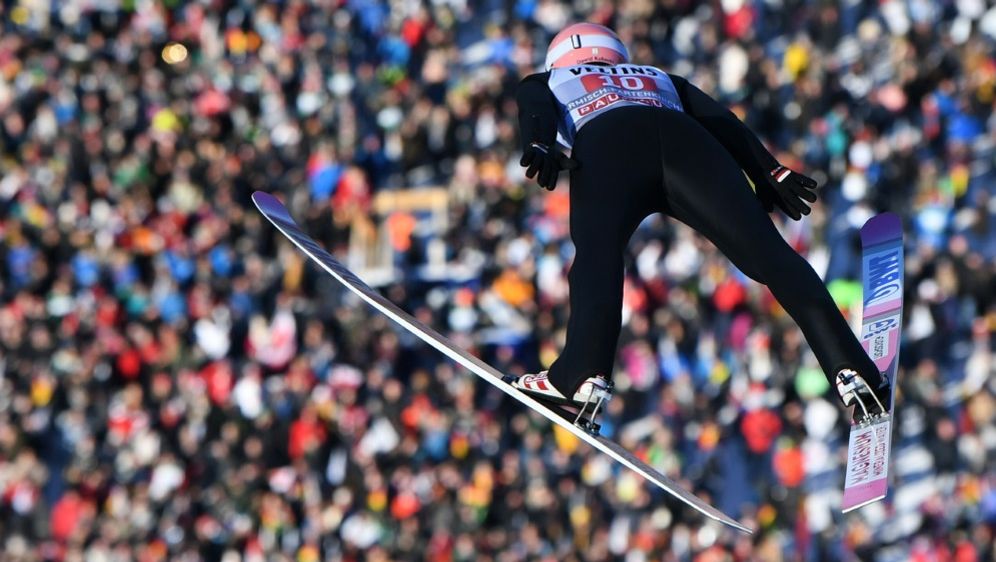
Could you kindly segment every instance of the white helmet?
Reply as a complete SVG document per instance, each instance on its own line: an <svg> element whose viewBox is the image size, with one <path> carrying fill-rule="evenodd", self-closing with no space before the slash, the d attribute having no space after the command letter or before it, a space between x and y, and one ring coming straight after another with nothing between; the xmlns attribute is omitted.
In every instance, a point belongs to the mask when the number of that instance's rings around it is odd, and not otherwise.
<svg viewBox="0 0 996 562"><path fill-rule="evenodd" d="M577 23L569 26L557 34L552 41L547 51L545 66L547 70L590 63L603 63L611 65L626 63L629 59L628 51L614 31L602 25L590 23Z"/></svg>

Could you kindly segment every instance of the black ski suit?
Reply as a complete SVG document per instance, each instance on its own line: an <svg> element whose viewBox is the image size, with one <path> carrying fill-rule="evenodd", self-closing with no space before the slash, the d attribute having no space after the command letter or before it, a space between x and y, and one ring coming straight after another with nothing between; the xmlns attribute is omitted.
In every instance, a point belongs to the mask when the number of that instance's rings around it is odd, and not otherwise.
<svg viewBox="0 0 996 562"><path fill-rule="evenodd" d="M549 370L550 381L568 397L586 377L597 374L611 376L620 329L624 274L623 252L632 234L643 219L656 211L668 214L704 235L744 273L767 287L800 327L832 386L840 369L855 368L873 388L879 386L880 374L847 324L817 273L780 235L761 201L744 178L744 172L761 188L779 164L758 139L734 114L684 79L670 74L685 111L643 106L619 107L594 118L577 132L571 156L581 167L570 172L570 233L577 252L569 274L570 313L564 350ZM525 151L538 142L553 151L561 112L548 84L549 72L526 76L517 90L520 131Z"/></svg>

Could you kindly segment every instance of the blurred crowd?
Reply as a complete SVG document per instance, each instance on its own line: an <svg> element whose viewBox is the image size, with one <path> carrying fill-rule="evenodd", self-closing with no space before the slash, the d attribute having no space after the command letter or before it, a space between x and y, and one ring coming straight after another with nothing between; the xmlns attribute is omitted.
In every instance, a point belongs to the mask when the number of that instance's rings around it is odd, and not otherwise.
<svg viewBox="0 0 996 562"><path fill-rule="evenodd" d="M236 560L641 561L995 561L996 512L996 169L996 8L981 0L726 0L704 3L685 0L391 0L0 0L0 560ZM566 180L551 194L526 181L519 166L514 97L517 81L540 66L548 40L569 22L586 20L614 26L635 60L682 75L729 106L767 142L782 163L814 176L825 186L812 215L797 224L772 215L786 237L824 275L843 312L854 322L861 314L857 228L877 211L900 213L906 230L906 301L892 491L886 500L843 517L840 504L848 420L798 330L766 289L751 282L692 230L659 216L646 220L631 242L614 398L602 432L757 531L753 537L717 527L457 367L358 301L291 249L251 207L253 189L281 196L305 228L337 255L346 255L353 223L368 216L377 193L443 186L449 195L445 229L421 228L418 215L391 214L395 275L382 289L393 301L507 373L533 372L554 360L564 337L570 261ZM439 257L446 266L426 276L424 265Z"/></svg>

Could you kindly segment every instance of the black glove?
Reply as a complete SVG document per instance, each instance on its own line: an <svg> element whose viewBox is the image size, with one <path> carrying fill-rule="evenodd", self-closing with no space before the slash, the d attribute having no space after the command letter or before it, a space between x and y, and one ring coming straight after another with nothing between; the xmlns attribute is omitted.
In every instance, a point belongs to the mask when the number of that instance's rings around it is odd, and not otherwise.
<svg viewBox="0 0 996 562"><path fill-rule="evenodd" d="M815 180L779 165L771 171L766 181L756 182L756 193L766 211L771 212L776 206L794 220L800 220L802 215L808 215L811 209L807 203L814 203L817 198L816 190L817 184Z"/></svg>
<svg viewBox="0 0 996 562"><path fill-rule="evenodd" d="M528 178L536 177L538 184L547 190L551 190L555 188L560 171L565 170L575 170L580 166L577 162L556 149L552 149L541 143L532 142L525 150L519 164L527 169L525 173Z"/></svg>

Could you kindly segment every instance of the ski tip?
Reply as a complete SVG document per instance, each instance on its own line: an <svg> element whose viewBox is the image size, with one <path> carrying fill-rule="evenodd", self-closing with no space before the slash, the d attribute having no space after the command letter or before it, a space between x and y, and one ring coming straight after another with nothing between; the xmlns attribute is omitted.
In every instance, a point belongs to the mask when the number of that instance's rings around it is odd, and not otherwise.
<svg viewBox="0 0 996 562"><path fill-rule="evenodd" d="M254 191L251 196L254 203L259 207L266 205L271 205L274 203L282 205L277 198L270 194L266 192L262 191Z"/></svg>
<svg viewBox="0 0 996 562"><path fill-rule="evenodd" d="M275 217L289 222L293 222L286 207L278 198L271 194L261 191L255 191L251 197L254 203L260 211L272 221Z"/></svg>
<svg viewBox="0 0 996 562"><path fill-rule="evenodd" d="M881 234L891 234L897 232L901 232L902 224L901 219L897 214L890 212L883 212L868 219L862 227L861 231L863 235L868 234L876 235Z"/></svg>

